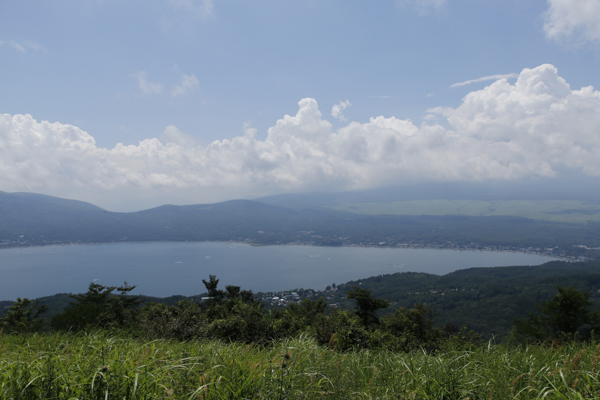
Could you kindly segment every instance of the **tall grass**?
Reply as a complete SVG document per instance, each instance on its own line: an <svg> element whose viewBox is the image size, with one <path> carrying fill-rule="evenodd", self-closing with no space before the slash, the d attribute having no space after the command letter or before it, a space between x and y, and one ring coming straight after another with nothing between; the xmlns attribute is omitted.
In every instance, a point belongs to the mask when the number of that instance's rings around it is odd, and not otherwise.
<svg viewBox="0 0 600 400"><path fill-rule="evenodd" d="M308 337L280 341L266 347L205 341L182 342L170 341L145 341L101 333L72 335L68 334L6 335L0 336L0 399L308 399L544 399L567 399L600 398L600 383L599 374L600 346L572 344L556 348L539 347L517 348L501 345L474 350L427 354L421 351L407 354L382 351L365 351L341 353L318 346Z"/></svg>

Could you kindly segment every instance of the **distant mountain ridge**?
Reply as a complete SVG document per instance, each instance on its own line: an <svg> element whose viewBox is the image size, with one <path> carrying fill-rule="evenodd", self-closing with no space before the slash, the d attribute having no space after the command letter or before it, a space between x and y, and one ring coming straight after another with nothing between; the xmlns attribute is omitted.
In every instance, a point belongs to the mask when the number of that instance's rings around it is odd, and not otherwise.
<svg viewBox="0 0 600 400"><path fill-rule="evenodd" d="M68 242L95 242L169 240L231 240L237 237L244 240L251 236L256 235L258 230L270 228L279 220L292 221L297 218L297 212L249 200L237 200L207 205L176 206L168 205L138 212L120 213L107 211L88 203L42 195L23 193L10 193L0 192L0 240L22 243L37 244Z"/></svg>
<svg viewBox="0 0 600 400"><path fill-rule="evenodd" d="M304 201L302 197L291 196L295 201L281 201L282 197L275 198L275 204L253 200L233 200L220 203L180 206L166 205L143 211L124 213L106 211L89 203L29 193L0 193L0 245L4 247L48 244L137 241L233 241L257 244L302 244L335 246L346 245L430 247L468 249L530 249L558 256L586 255L587 250L573 246L600 247L600 223L579 224L557 223L510 216L499 217L408 215L369 215L335 210Z"/></svg>

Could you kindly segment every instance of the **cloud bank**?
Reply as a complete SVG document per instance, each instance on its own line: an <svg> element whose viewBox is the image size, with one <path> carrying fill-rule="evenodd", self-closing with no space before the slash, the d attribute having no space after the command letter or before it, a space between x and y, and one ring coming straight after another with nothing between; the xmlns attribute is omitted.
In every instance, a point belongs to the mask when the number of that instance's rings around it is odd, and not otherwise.
<svg viewBox="0 0 600 400"><path fill-rule="evenodd" d="M246 125L244 134L229 140L216 141L207 146L196 145L191 137L170 126L161 137L144 140L137 145L118 144L112 149L98 147L91 135L75 126L36 120L30 115L0 115L0 191L33 191L89 200L112 197L112 204L121 204L122 208L136 208L125 203L160 195L162 204L171 197L179 202L196 203L223 200L227 198L306 190L325 191L359 189L421 181L479 181L489 179L513 179L530 176L552 177L568 170L600 177L600 93L590 86L573 91L553 65L543 65L536 68L523 70L513 85L503 78L480 90L469 93L458 108L436 108L429 111L439 123L425 123L419 126L409 120L380 116L372 118L367 122L351 122L337 130L323 117L314 98L301 99L296 115L286 115L269 129L265 140L256 139L254 129Z"/></svg>
<svg viewBox="0 0 600 400"><path fill-rule="evenodd" d="M544 15L545 19L544 30L548 38L556 40L573 40L577 42L600 42L600 1L596 0L547 0L549 5L549 9Z"/></svg>

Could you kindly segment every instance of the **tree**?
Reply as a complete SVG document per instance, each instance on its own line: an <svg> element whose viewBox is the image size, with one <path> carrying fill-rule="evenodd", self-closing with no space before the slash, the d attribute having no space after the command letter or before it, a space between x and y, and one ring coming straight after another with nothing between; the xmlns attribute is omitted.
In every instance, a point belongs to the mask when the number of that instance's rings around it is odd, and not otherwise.
<svg viewBox="0 0 600 400"><path fill-rule="evenodd" d="M225 291L218 289L219 278L217 280L215 275L209 275L209 281L202 280L208 292L209 299L202 304L206 311L206 315L209 320L225 319L229 317L233 309L238 303L242 303L262 307L262 303L254 299L254 293L250 290L241 290L241 286L227 285Z"/></svg>
<svg viewBox="0 0 600 400"><path fill-rule="evenodd" d="M228 300L241 299L245 303L254 303L254 293L250 290L241 290L241 286L227 285L225 294Z"/></svg>
<svg viewBox="0 0 600 400"><path fill-rule="evenodd" d="M273 322L274 330L275 334L279 337L286 337L293 336L306 331L314 324L317 319L324 315L327 305L322 297L317 300L303 299L299 304L291 303L285 307L284 311L273 310L269 315Z"/></svg>
<svg viewBox="0 0 600 400"><path fill-rule="evenodd" d="M33 302L27 298L17 298L17 300L10 306L8 311L0 320L0 327L5 333L14 332L33 332L38 331L44 326L44 320L39 316L47 310L47 305L39 305L39 301Z"/></svg>
<svg viewBox="0 0 600 400"><path fill-rule="evenodd" d="M216 279L216 275L209 275L209 281L207 281L203 279L202 281L206 288L208 292L208 296L212 299L216 300L221 299L225 296L225 292L217 289L219 281L219 279Z"/></svg>
<svg viewBox="0 0 600 400"><path fill-rule="evenodd" d="M142 302L139 296L130 296L127 294L137 286L129 286L126 281L123 286L118 287L114 286L105 286L91 282L87 292L83 294L70 295L74 299L62 314L57 315L52 318L50 323L53 328L59 330L71 330L78 331L90 327L123 327L129 324L134 317L134 311ZM116 289L121 293L118 296L113 294Z"/></svg>
<svg viewBox="0 0 600 400"><path fill-rule="evenodd" d="M514 325L513 334L519 341L536 341L540 342L549 339L554 340L558 339L564 341L590 339L593 331L600 333L600 312L589 309L593 304L590 300L590 292L581 292L570 286L566 289L559 286L557 295L550 299L536 305L540 314L528 313L524 319L515 318L513 321Z"/></svg>
<svg viewBox="0 0 600 400"><path fill-rule="evenodd" d="M140 327L143 327L143 334L150 339L169 338L180 340L191 340L206 336L206 332L207 322L206 317L198 303L188 300L182 300L171 306L158 303L147 303L140 311L140 316L138 322Z"/></svg>
<svg viewBox="0 0 600 400"><path fill-rule="evenodd" d="M111 305L112 323L122 327L130 323L135 317L134 313L140 305L143 302L139 296L132 296L128 294L137 286L131 286L125 281L123 285L115 288L120 294L110 298Z"/></svg>
<svg viewBox="0 0 600 400"><path fill-rule="evenodd" d="M265 316L262 303L258 302L246 303L239 298L227 301L227 313L224 317L212 319L207 328L207 334L211 337L224 340L236 341L250 343L252 342L257 343L271 340L271 335L269 323Z"/></svg>
<svg viewBox="0 0 600 400"><path fill-rule="evenodd" d="M425 306L419 303L412 309L408 309L404 307L397 309L395 313L387 315L382 318L382 324L386 330L400 340L401 346L401 350L405 351L416 348L423 347L434 347L442 334L441 328L434 328L433 323L434 313Z"/></svg>
<svg viewBox="0 0 600 400"><path fill-rule="evenodd" d="M380 309L387 308L389 305L389 301L381 299L374 299L368 289L363 289L356 286L353 289L347 292L347 298L356 300L356 306L355 313L361 320L363 325L366 327L379 324L379 319L376 312Z"/></svg>

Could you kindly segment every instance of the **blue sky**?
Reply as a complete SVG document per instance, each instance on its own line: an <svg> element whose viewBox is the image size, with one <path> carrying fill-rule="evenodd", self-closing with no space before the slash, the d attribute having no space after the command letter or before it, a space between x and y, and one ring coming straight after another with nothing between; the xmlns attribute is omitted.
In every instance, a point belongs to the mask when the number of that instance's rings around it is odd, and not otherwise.
<svg viewBox="0 0 600 400"><path fill-rule="evenodd" d="M406 0L356 1L86 0L42 1L0 3L0 174L0 190L37 192L89 201L112 210L133 210L167 203L188 204L306 190L349 190L401 184L411 181L456 181L555 176L569 172L600 176L600 120L600 2L596 0Z"/></svg>

